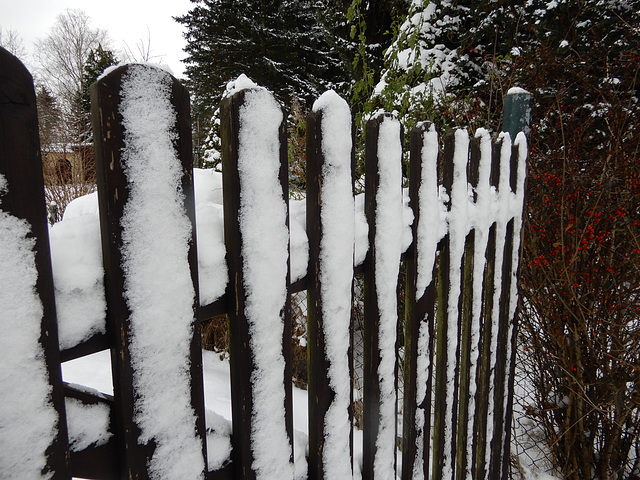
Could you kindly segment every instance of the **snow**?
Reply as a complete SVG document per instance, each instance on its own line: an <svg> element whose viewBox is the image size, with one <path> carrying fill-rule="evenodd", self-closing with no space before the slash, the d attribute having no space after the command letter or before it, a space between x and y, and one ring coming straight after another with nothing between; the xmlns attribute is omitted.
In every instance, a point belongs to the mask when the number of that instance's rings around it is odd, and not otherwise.
<svg viewBox="0 0 640 480"><path fill-rule="evenodd" d="M361 265L364 261L369 248L368 233L368 225L364 209L364 205L365 197L363 193L355 196L355 252L354 265Z"/></svg>
<svg viewBox="0 0 640 480"><path fill-rule="evenodd" d="M45 452L57 436L58 416L51 401L51 389L42 346L39 342L43 312L43 307L35 288L38 275L35 262L34 239L29 237L31 227L28 222L0 210L0 306L0 318L4 332L12 333L0 336L0 362L2 369L0 376L0 391L2 395L0 406L0 477L8 479L38 479L52 477L41 473L46 464ZM5 177L0 174L0 204L8 186Z"/></svg>
<svg viewBox="0 0 640 480"><path fill-rule="evenodd" d="M520 87L512 87L508 90L507 95L522 94L530 94L528 91Z"/></svg>
<svg viewBox="0 0 640 480"><path fill-rule="evenodd" d="M290 243L291 283L300 280L306 276L309 259L309 245L306 233L306 199L299 200L289 199L289 206Z"/></svg>
<svg viewBox="0 0 640 480"><path fill-rule="evenodd" d="M489 233L493 220L490 214L491 194L490 178L492 154L492 142L488 130L481 128L476 131L475 136L480 142L480 154L478 180L476 191L477 197L475 203L468 207L473 218L474 238L473 263L473 293L471 309L471 329L469 367L469 400L467 417L470 425L475 417L478 361L480 352L479 347L481 332L482 298L482 289L486 260L485 254L488 243ZM473 429L470 428L467 433L467 458L470 458L473 438Z"/></svg>
<svg viewBox="0 0 640 480"><path fill-rule="evenodd" d="M109 429L109 419L110 409L108 404L104 403L86 404L74 398L65 398L65 404L70 450L76 452L81 451L92 445L100 446L106 443L112 435Z"/></svg>
<svg viewBox="0 0 640 480"><path fill-rule="evenodd" d="M214 411L206 409L207 445L207 449L208 471L214 471L220 469L230 457L232 448L231 441L231 421Z"/></svg>
<svg viewBox="0 0 640 480"><path fill-rule="evenodd" d="M146 66L152 68L161 70L173 76L174 74L172 70L169 65L152 62L140 62L135 65L141 65ZM122 62L108 67L95 79L99 80L107 76L118 68L128 64Z"/></svg>
<svg viewBox="0 0 640 480"><path fill-rule="evenodd" d="M438 185L437 166L439 146L438 137L435 127L432 123L423 137L423 144L421 154L422 159L421 180L418 195L418 206L422 220L417 226L418 261L416 288L416 299L422 298L427 286L431 284L437 245L444 235L446 230L446 210L444 204L438 196Z"/></svg>
<svg viewBox="0 0 640 480"><path fill-rule="evenodd" d="M228 280L228 272L225 257L222 198L222 173L212 170L193 169L195 197L198 264L199 292L201 305L206 305L213 302L224 294Z"/></svg>
<svg viewBox="0 0 640 480"><path fill-rule="evenodd" d="M350 395L349 361L348 357L352 300L353 263L355 238L355 208L352 184L351 155L353 148L351 134L351 116L348 104L333 91L327 91L313 105L314 112L321 111L322 150L324 159L322 167L322 198L320 203L322 232L320 243L320 267L323 327L326 349L325 355L329 362L328 373L329 384L334 394L325 418L323 460L324 473L327 478L344 479L351 477L351 463L349 443L349 432L351 428L349 417Z"/></svg>
<svg viewBox="0 0 640 480"><path fill-rule="evenodd" d="M417 260L416 301L421 298L432 280L437 245L446 230L445 218L446 212L443 202L439 199L437 181L438 137L435 127L432 123L427 127L423 125L417 125L425 129L422 139L421 157L422 161L420 184L417 201L420 220L416 226L418 259ZM430 366L429 336L428 323L424 321L420 323L418 338L416 378L416 405L421 406L426 401L428 374ZM425 436L430 435L424 429L426 419L424 409L417 407L415 415L416 438L415 442L416 448L415 465L420 466L412 471L412 478L419 480L423 475L421 466L424 453Z"/></svg>
<svg viewBox="0 0 640 480"><path fill-rule="evenodd" d="M239 111L239 129L238 170L240 182L240 208L238 214L242 239L243 277L246 295L245 312L250 334L250 344L255 368L251 374L251 381L253 386L251 440L254 461L252 466L258 479L294 478L293 465L288 461L293 449L285 428L284 358L282 352L282 342L284 327L283 313L287 295L288 257L289 239L286 223L288 211L279 179L280 159L279 127L283 119L282 110L271 94L264 89L245 89L244 102Z"/></svg>
<svg viewBox="0 0 640 480"><path fill-rule="evenodd" d="M141 431L139 442L154 442L156 447L148 465L151 479L202 479L205 467L201 445L195 431L196 416L191 405L190 358L190 344L194 329L193 306L195 296L187 258L191 234L191 225L184 206L184 195L181 188L182 167L174 146L176 113L170 101L172 79L166 72L141 65L132 65L123 79L120 108L125 134L122 156L123 168L129 184L129 195L122 218L122 267L124 275L124 294L130 313L130 350L133 378L135 412L134 419Z"/></svg>
<svg viewBox="0 0 640 480"><path fill-rule="evenodd" d="M379 427L376 443L376 452L374 460L374 475L378 478L393 478L396 443L396 402L395 379L396 356L395 351L397 318L397 295L396 288L400 262L403 225L402 157L401 130L399 120L384 115L379 127L378 146L377 152L379 184L376 195L375 262L375 282L379 314L379 342L380 362L378 368L378 376L380 384Z"/></svg>
<svg viewBox="0 0 640 480"><path fill-rule="evenodd" d="M453 441L453 414L455 405L454 396L456 380L456 367L458 344L458 333L459 297L461 293L461 263L464 252L465 240L468 230L468 187L466 171L468 157L469 139L466 130L458 129L455 133L455 144L453 158L453 181L450 194L451 200L451 206L447 216L449 235L449 288L447 312L446 365L445 396L444 445L451 445ZM448 478L453 474L453 458L445 448L442 477Z"/></svg>
<svg viewBox="0 0 640 480"><path fill-rule="evenodd" d="M86 340L95 334L106 332L105 316L106 312L106 303L103 279L104 275L100 237L100 227L97 212L97 192L71 202L65 212L63 221L56 223L49 232L60 346L63 350L72 347Z"/></svg>
<svg viewBox="0 0 640 480"><path fill-rule="evenodd" d="M258 87L251 79L244 74L241 74L236 80L231 81L227 84L226 89L224 96L229 97L242 90L249 89L254 89Z"/></svg>

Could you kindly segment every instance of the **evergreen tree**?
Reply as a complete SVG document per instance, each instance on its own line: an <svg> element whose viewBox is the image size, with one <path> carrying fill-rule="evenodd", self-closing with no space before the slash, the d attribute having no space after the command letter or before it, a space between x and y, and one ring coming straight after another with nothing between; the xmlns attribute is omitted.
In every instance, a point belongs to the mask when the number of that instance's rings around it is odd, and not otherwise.
<svg viewBox="0 0 640 480"><path fill-rule="evenodd" d="M383 66L383 54L390 45L394 37L397 19L405 17L410 4L409 0L351 0L342 3L342 12L346 12L347 25L349 29L347 39L352 60L352 73L354 84L351 90L351 104L356 114L360 113L367 99L373 91L374 85L379 81ZM344 9L347 3L349 8Z"/></svg>
<svg viewBox="0 0 640 480"><path fill-rule="evenodd" d="M322 4L309 0L197 0L195 6L190 12L175 19L187 27L186 70L189 85L194 93L197 113L206 112L210 115L217 105L227 83L243 73L259 84L270 89L281 102L289 104L293 95L299 98L308 106L324 89L332 88L345 93L348 87L348 79L344 73L346 69L344 60L329 41L327 31L319 20L324 8Z"/></svg>
<svg viewBox="0 0 640 480"><path fill-rule="evenodd" d="M60 130L60 119L61 113L57 101L48 88L44 85L38 84L35 89L40 143L46 149L51 149L51 146L61 142L62 136Z"/></svg>
<svg viewBox="0 0 640 480"><path fill-rule="evenodd" d="M85 63L81 82L80 99L81 106L85 112L89 113L91 109L90 94L90 87L105 70L109 67L116 65L118 61L113 51L106 49L100 44L95 48L90 50Z"/></svg>

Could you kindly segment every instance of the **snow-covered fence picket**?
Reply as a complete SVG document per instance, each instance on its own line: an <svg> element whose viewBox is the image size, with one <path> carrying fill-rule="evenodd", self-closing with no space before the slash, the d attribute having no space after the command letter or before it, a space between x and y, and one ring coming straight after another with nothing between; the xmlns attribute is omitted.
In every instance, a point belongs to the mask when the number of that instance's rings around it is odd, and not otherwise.
<svg viewBox="0 0 640 480"><path fill-rule="evenodd" d="M0 316L4 332L0 339L0 361L3 371L0 377L0 478L37 478L43 471L56 479L69 478L66 460L66 429L58 343L53 283L49 247L42 172L39 147L36 103L32 77L19 60L0 47Z"/></svg>
<svg viewBox="0 0 640 480"><path fill-rule="evenodd" d="M424 122L410 132L409 188L403 190L402 129L393 115L378 115L368 123L366 133L364 210L354 191L354 129L348 104L330 91L317 100L307 122L306 275L292 261L293 239L288 190L285 114L269 92L241 77L229 89L220 107L223 147L224 233L228 285L201 302L202 285L208 281L198 263L188 92L163 70L143 65L120 66L98 80L92 92L106 314L105 328L94 330L82 341L58 344L32 80L18 60L0 48L0 317L5 330L21 330L25 338L5 334L0 354L8 375L0 376L0 478L47 478L232 479L419 479L508 478L510 413L513 382L517 269L527 147L524 135L501 135L495 143L482 128L472 138L460 129L440 140L433 125ZM212 466L214 425L206 425L199 321L223 313L229 316L232 414L231 454ZM294 436L291 371L291 294L308 290L308 448ZM111 349L113 396L61 381L60 362ZM353 286L355 273L363 273L365 290L363 433L353 434L354 356ZM97 424L99 442L75 442L78 413ZM398 316L397 298L400 263L406 266L404 319ZM39 275L17 279L5 272L14 265ZM21 444L12 432L17 424L30 435ZM308 452L306 466L293 461Z"/></svg>

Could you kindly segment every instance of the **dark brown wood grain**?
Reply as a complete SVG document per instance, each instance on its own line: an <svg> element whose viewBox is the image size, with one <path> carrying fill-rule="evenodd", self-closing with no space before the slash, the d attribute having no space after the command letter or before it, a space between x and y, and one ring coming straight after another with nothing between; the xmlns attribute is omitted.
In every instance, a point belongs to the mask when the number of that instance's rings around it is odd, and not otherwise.
<svg viewBox="0 0 640 480"><path fill-rule="evenodd" d="M130 314L124 294L125 274L123 270L122 239L123 230L121 221L129 193L128 181L121 158L126 131L123 125L120 110L122 83L130 68L154 68L138 65L119 67L97 81L91 88L92 106L92 120L96 150L96 164L103 261L105 273L105 291L107 303L107 330L110 344L114 385L114 428L118 446L121 476L128 478L149 479L148 465L155 449L155 441L140 442L140 428L135 421L136 407L135 402L137 394L134 390L133 381L134 374L129 344L131 336ZM182 186L185 198L184 209L193 226L188 259L194 288L197 293L197 266L195 247L195 215L193 191L189 98L188 91L173 76L169 80L171 87L170 101L176 112L175 130L178 134L173 144L182 165ZM197 320L199 307L196 293L193 304L194 318L190 352L191 360L191 403L196 415L196 433L201 440L204 459L206 455L204 440L204 402L199 324Z"/></svg>
<svg viewBox="0 0 640 480"><path fill-rule="evenodd" d="M221 104L221 126L224 206L226 257L230 281L227 291L230 342L229 346L230 360L233 430L232 439L232 460L235 478L254 479L256 475L253 466L254 458L252 448L253 402L254 396L251 378L256 367L252 347L251 333L245 310L246 305L247 287L244 280L242 247L243 237L239 222L240 202L242 192L238 168L240 120L240 109L244 103L245 91L243 90L231 96L224 98ZM284 382L285 398L284 406L286 430L291 443L293 438L291 337L292 333L289 295L283 311L284 328L283 333L283 356L285 360ZM286 147L286 131L284 121L279 127L280 161L279 178L282 189L282 197L288 206L288 161ZM287 273L287 291L291 290Z"/></svg>
<svg viewBox="0 0 640 480"><path fill-rule="evenodd" d="M64 395L62 385L54 292L45 201L37 115L36 100L32 77L20 60L0 46L0 173L6 180L7 188L2 197L0 207L3 211L28 223L31 230L30 235L34 242L35 263L38 273L35 287L43 309L39 341L42 347L51 391L51 400L59 418L57 431L53 441L45 452L47 459L46 471L55 479L69 479L67 428L65 421Z"/></svg>

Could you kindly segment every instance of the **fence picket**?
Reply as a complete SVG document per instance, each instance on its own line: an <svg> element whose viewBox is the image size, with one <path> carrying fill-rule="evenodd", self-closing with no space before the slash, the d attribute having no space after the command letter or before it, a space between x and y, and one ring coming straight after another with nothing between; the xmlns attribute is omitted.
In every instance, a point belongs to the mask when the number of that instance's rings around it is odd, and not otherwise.
<svg viewBox="0 0 640 480"><path fill-rule="evenodd" d="M461 480L465 478L469 460L466 447L468 438L469 412L470 397L469 392L472 379L471 373L472 325L472 315L474 264L475 233L473 229L466 237L464 244L464 253L462 259L461 292L459 300L459 349L458 386L458 395L456 448L455 469L455 478Z"/></svg>
<svg viewBox="0 0 640 480"><path fill-rule="evenodd" d="M162 476L166 478L202 478L206 467L204 405L199 324L197 320L198 299L195 248L192 167L188 92L178 81L165 72L147 65L120 66L92 86L92 117L95 136L98 192L107 302L107 330L111 338L114 387L114 431L119 440L120 475L141 479ZM158 232L143 219L147 212L134 209L148 200L140 190L140 179L133 176L134 166L145 171L137 174L158 178L154 186L164 185L170 193L183 192L176 199L175 210L166 214L179 215L180 231L185 230L186 238L173 238L177 224L172 222L169 247L153 242ZM164 284L142 285L142 291L133 290L140 272L128 270L134 259L143 272L152 267L154 276L161 271L177 282L191 282L192 293L189 306L181 299L177 319L156 309L151 319L148 306L141 309L132 302L142 295L152 305L159 300L158 293L170 287ZM137 112L141 121L155 121L155 131L177 132L173 139L168 132L163 140L170 141L170 150L162 151L163 146L151 141L147 130L124 117L129 108L139 108L137 101L150 110ZM153 398L155 390L169 388L163 379L167 375L180 394L162 414ZM171 248L169 255L177 257L177 262L166 262L166 258L139 257L133 249L151 249L152 256L162 254L154 248ZM147 416L171 415L174 421L164 426L150 424ZM158 334L152 342L142 336L148 321L155 322ZM145 229L138 233L123 219L134 217ZM166 346L162 363L149 356L162 346ZM170 451L175 438L184 439L183 451ZM173 411L182 401L194 416ZM174 325L187 322L176 338ZM190 336L184 347L180 340L185 333ZM178 462L177 455L181 455L190 463ZM183 241L189 242L185 250L178 244ZM152 82L151 92L143 82ZM180 172L178 179L171 176L174 171ZM128 148L136 150L127 157ZM185 471L177 472L181 465Z"/></svg>
<svg viewBox="0 0 640 480"><path fill-rule="evenodd" d="M229 274L231 278L230 346L233 430L232 441L232 459L237 477L245 479L262 478L293 478L292 451L293 437L291 365L291 326L289 290L290 277L288 256L281 259L286 264L282 277L277 277L268 272L261 285L251 283L260 272L249 278L248 255L259 265L254 268L271 270L269 249L286 247L288 253L288 238L281 238L277 235L288 226L288 199L286 133L284 118L280 110L280 119L269 118L258 125L250 122L251 115L271 115L280 108L265 89L243 89L223 99L221 106L221 126L223 150L223 176L225 236ZM271 230L264 232L249 231L248 221L238 222L239 218L253 217L251 210L259 207ZM249 180L251 173L261 176L256 180L274 189L268 195ZM263 338L264 328L281 333L275 345L269 345L274 339ZM273 300L264 298L274 286L283 289L284 295ZM261 349L267 350L273 365L264 364L265 359L258 358ZM258 385L267 371L271 371L268 383ZM266 397L283 400L279 406L265 400ZM272 445L277 447L274 454L267 449ZM263 155L257 155L255 148L263 149ZM257 105L261 110L250 110ZM268 242L267 248L259 242ZM281 264L275 271L282 271ZM259 295L263 295L261 305Z"/></svg>
<svg viewBox="0 0 640 480"><path fill-rule="evenodd" d="M355 216L353 190L353 146L350 117L347 103L328 91L308 117L307 126L307 232L309 240L308 297L307 321L309 424L309 479L344 478L352 475L352 437L346 433L351 431L352 371L349 360L353 277L353 252L355 236ZM331 121L339 123L332 128Z"/></svg>
<svg viewBox="0 0 640 480"><path fill-rule="evenodd" d="M16 297L6 290L2 292L9 304L0 305L0 319L5 332L0 350L3 355L10 355L15 349L15 339L6 333L13 328L21 328L25 336L31 331L35 336L21 339L27 344L38 345L40 352L17 351L20 357L1 357L6 374L3 384L3 407L0 419L0 440L5 443L2 447L0 476L27 477L41 472L57 479L69 479L67 427L65 421L64 395L62 386L54 294L37 119L36 98L31 75L20 61L0 46L0 219L3 223L1 244L4 248L16 241L24 247L30 245L31 251L18 253L28 257L32 263L26 267L38 270L34 274L33 292L26 290L23 297ZM29 454L23 459L13 456L19 438L28 442ZM15 265L3 262L0 268L1 275L8 275L15 269ZM20 302L36 303L38 311L23 311ZM19 367L26 374L39 373L31 378L15 378ZM35 403L39 412L24 412L26 407ZM21 384L6 385L13 378ZM17 271L24 281L25 269ZM17 227L26 229L24 234L16 232ZM18 438L6 437L16 433ZM4 257L8 261L19 259Z"/></svg>
<svg viewBox="0 0 640 480"><path fill-rule="evenodd" d="M396 469L396 444L397 378L396 343L398 322L396 296L397 282L399 273L402 206L402 146L402 130L399 122L390 115L381 115L367 121L365 155L365 212L369 228L369 250L364 262L365 314L364 353L364 380L363 479L388 478Z"/></svg>
<svg viewBox="0 0 640 480"><path fill-rule="evenodd" d="M405 324L404 400L403 409L403 446L402 479L429 478L433 372L434 327L436 285L434 276L435 268L435 245L429 245L429 239L437 237L438 219L438 210L432 208L438 203L437 190L437 164L438 150L437 135L432 124L424 122L411 130L409 186L409 205L414 213L412 228L413 241L406 253ZM427 250L434 250L433 256L419 254L420 249ZM418 278L423 275L428 277L419 281L425 283L418 292Z"/></svg>

